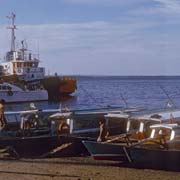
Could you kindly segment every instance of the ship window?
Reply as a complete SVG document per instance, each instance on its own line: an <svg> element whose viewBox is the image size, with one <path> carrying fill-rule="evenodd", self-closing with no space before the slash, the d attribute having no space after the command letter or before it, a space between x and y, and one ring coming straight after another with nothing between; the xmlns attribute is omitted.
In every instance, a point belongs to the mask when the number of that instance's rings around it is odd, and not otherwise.
<svg viewBox="0 0 180 180"><path fill-rule="evenodd" d="M22 63L18 62L17 63L17 67L22 67Z"/></svg>

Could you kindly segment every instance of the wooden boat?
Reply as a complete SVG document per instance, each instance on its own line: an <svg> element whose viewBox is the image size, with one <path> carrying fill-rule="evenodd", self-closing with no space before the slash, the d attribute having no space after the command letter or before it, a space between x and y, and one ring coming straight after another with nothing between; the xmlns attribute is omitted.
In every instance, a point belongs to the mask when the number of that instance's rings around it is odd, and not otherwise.
<svg viewBox="0 0 180 180"><path fill-rule="evenodd" d="M76 142L80 144L82 140L89 139L89 133L91 135L97 131L99 125L97 126L91 126L91 123L84 119L87 115L91 115L95 116L97 112L100 115L106 113L110 111L110 110L91 110L91 112L83 111L64 111L61 109L42 110L35 109L31 110L15 112L5 112L5 116L8 123L5 129L0 132L0 148L10 147L14 149L18 154L22 155L35 154L39 155L49 151L65 142ZM58 133L58 127L62 121L68 124L69 128L69 133ZM28 121L28 128L23 124ZM112 110L111 111L120 111L118 110Z"/></svg>
<svg viewBox="0 0 180 180"><path fill-rule="evenodd" d="M124 161L126 158L125 153L124 155L123 145L122 145L115 143L102 143L94 141L82 141L84 145L88 151L91 156L96 160L101 160L118 161Z"/></svg>
<svg viewBox="0 0 180 180"><path fill-rule="evenodd" d="M5 112L5 116L8 123L4 129L0 131L0 148L9 148L9 147L19 155L22 156L26 156L30 155L32 156L37 155L41 155L48 152L64 143L65 138L64 137L54 133L52 133L51 120L50 116L59 111L57 110L41 110L35 109L33 110L22 111L16 112ZM65 115L63 114L61 116L62 117Z"/></svg>
<svg viewBox="0 0 180 180"><path fill-rule="evenodd" d="M92 137L92 136L97 138L97 137L99 134L99 121L103 119L106 123L106 125L110 134L111 135L115 135L126 132L125 125L124 121L117 121L113 119L110 119L106 118L106 115L111 114L120 115L122 118L122 116L127 119L129 113L142 111L138 108L129 108L125 109L121 107L107 107L105 108L90 109L84 110L74 110L73 113L72 117L73 121L73 134L76 134L84 136Z"/></svg>
<svg viewBox="0 0 180 180"><path fill-rule="evenodd" d="M131 119L124 119L124 124L126 121L126 128L125 127L124 131L126 130L126 133L124 133L114 136L110 136L105 142L87 141L83 141L83 143L92 157L97 160L103 160L120 161L124 161L126 158L124 151L124 147L126 146L130 146L132 144L136 142L136 143L140 140L145 138L144 132L146 127L150 125L148 124L159 123L156 121L145 120L139 121L139 127L136 129L131 128L132 124L133 124ZM137 123L136 121L136 125L137 127ZM118 115L119 117L121 116L119 115Z"/></svg>
<svg viewBox="0 0 180 180"><path fill-rule="evenodd" d="M62 144L64 140L61 136L57 136L45 135L44 136L40 136L22 137L10 137L12 136L5 137L1 137L0 140L0 146L1 148L5 148L9 147L14 151L20 156L38 156L48 152L56 148Z"/></svg>
<svg viewBox="0 0 180 180"><path fill-rule="evenodd" d="M135 166L146 168L154 168L170 170L180 170L180 127L176 124L160 124L152 126L151 125L152 130L151 137L137 144L130 147L125 147L126 156L130 163L134 165Z"/></svg>
<svg viewBox="0 0 180 180"><path fill-rule="evenodd" d="M147 115L130 116L126 114L115 114L111 113L106 115L105 116L107 120L121 121L122 126L120 127L125 129L123 130L127 132L125 133L110 137L109 138L106 142L101 142L83 141L83 143L93 158L97 160L104 160L121 161L125 159L127 160L127 157L125 157L124 147L127 147L138 141L148 138L151 132L151 125L159 123L168 123L171 121L170 117L171 117L173 113L173 121L179 122L180 112L179 110L175 110L173 111L169 111L159 112L158 116L157 113L145 114Z"/></svg>

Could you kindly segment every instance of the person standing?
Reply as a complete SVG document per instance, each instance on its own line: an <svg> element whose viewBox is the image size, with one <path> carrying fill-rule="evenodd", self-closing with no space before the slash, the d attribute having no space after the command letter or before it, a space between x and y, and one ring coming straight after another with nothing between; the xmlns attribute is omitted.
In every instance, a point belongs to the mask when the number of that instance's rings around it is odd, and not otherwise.
<svg viewBox="0 0 180 180"><path fill-rule="evenodd" d="M5 118L4 111L5 100L3 99L1 99L0 102L0 117L1 129L3 129L5 127L7 123Z"/></svg>
<svg viewBox="0 0 180 180"><path fill-rule="evenodd" d="M108 133L105 121L104 119L103 119L99 121L100 128L99 135L97 141L98 142L104 142L106 139L109 133Z"/></svg>

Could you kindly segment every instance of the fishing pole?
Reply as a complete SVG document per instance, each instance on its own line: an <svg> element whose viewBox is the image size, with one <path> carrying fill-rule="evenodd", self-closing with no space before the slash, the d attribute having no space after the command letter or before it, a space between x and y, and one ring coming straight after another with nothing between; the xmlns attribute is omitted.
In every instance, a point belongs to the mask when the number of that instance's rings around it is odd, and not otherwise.
<svg viewBox="0 0 180 180"><path fill-rule="evenodd" d="M88 96L96 103L98 103L96 99L97 98L95 98L91 95L90 94L90 93L81 86L79 86L87 95Z"/></svg>
<svg viewBox="0 0 180 180"><path fill-rule="evenodd" d="M81 87L82 90L85 91L86 95L87 94L96 104L97 102L96 98L95 98L91 95L90 94L88 91ZM120 96L126 107L127 108L128 108L128 104L126 100L122 94L121 92L120 95ZM111 107L111 105L107 105L107 107Z"/></svg>
<svg viewBox="0 0 180 180"><path fill-rule="evenodd" d="M172 99L163 87L162 85L158 84L160 88L167 97L169 101L167 104L166 103L166 107L169 105L169 107L172 106L168 104L170 103L169 102L176 108L177 107L173 100Z"/></svg>
<svg viewBox="0 0 180 180"><path fill-rule="evenodd" d="M120 95L120 96L126 107L127 108L128 108L128 104L126 100L122 94L121 92Z"/></svg>

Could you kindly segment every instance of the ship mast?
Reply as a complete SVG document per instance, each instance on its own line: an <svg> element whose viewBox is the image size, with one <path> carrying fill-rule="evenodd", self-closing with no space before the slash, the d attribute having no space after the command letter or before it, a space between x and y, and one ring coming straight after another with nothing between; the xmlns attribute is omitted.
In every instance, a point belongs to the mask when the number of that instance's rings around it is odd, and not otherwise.
<svg viewBox="0 0 180 180"><path fill-rule="evenodd" d="M14 52L15 50L15 37L16 39L15 34L15 29L17 29L15 23L15 21L16 15L13 13L12 12L10 16L7 16L7 18L12 20L12 26L6 28L11 29L11 50L9 50Z"/></svg>

